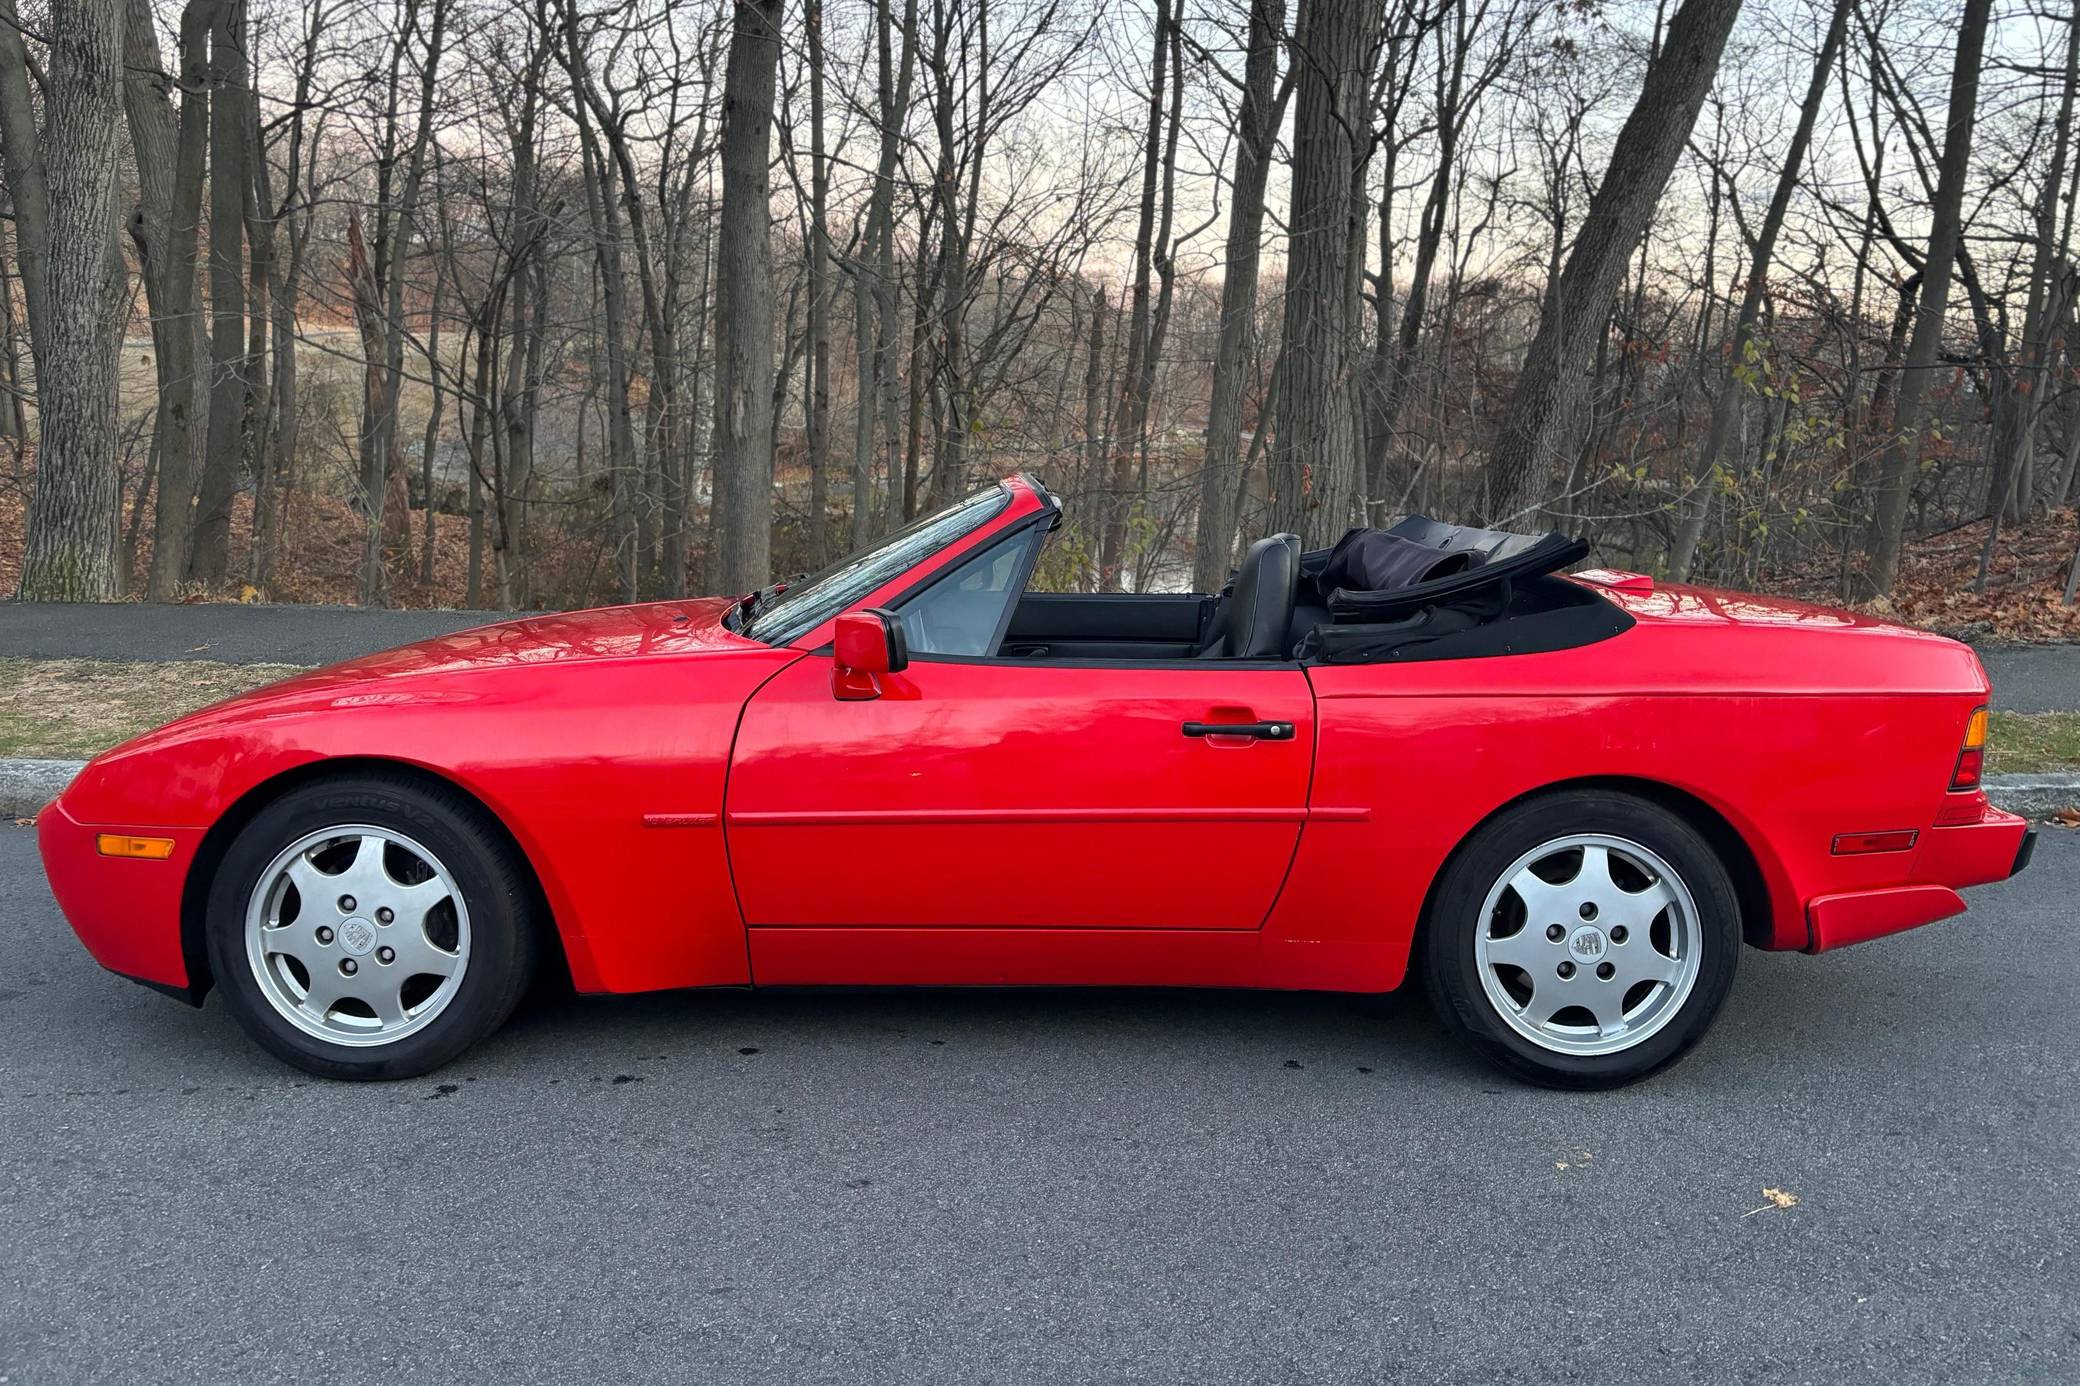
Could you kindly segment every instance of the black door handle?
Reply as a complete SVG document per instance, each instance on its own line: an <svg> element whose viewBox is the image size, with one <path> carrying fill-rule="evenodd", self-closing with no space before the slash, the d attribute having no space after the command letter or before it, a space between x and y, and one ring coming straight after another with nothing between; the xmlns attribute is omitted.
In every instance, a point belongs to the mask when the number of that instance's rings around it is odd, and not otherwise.
<svg viewBox="0 0 2080 1386"><path fill-rule="evenodd" d="M1295 728L1292 722L1265 721L1244 723L1216 723L1189 721L1182 723L1182 733L1188 737L1229 736L1276 741L1288 741L1294 738Z"/></svg>

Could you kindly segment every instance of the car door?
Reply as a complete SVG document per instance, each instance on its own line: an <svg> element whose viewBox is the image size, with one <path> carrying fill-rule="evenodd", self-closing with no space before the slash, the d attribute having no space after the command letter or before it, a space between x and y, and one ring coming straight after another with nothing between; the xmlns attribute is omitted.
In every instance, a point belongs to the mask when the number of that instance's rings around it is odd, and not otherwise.
<svg viewBox="0 0 2080 1386"><path fill-rule="evenodd" d="M1252 930L1260 927L1281 887L1305 816L1314 740L1314 707L1308 681L1297 666L1213 661L1083 665L923 653L880 681L880 695L861 701L835 697L833 656L827 648L808 655L768 681L745 706L732 757L726 811L727 843L740 902L749 926Z"/></svg>

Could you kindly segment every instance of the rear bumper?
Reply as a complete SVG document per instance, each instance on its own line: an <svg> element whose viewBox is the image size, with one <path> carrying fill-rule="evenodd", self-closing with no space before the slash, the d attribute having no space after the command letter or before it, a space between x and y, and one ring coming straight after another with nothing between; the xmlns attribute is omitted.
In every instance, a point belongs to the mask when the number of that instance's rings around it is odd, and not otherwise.
<svg viewBox="0 0 2080 1386"><path fill-rule="evenodd" d="M2027 867L2035 843L2035 830L2021 817L1988 806L1977 823L1933 828L1922 835L1913 859L1910 884L1820 896L1807 902L1808 952L1822 952L1897 933L1964 912L1967 907L1958 890L2005 879Z"/></svg>
<svg viewBox="0 0 2080 1386"><path fill-rule="evenodd" d="M2025 833L2018 847L2014 861L2008 874L2010 878L2022 872L2030 864L2038 838L2038 829L2032 825Z"/></svg>

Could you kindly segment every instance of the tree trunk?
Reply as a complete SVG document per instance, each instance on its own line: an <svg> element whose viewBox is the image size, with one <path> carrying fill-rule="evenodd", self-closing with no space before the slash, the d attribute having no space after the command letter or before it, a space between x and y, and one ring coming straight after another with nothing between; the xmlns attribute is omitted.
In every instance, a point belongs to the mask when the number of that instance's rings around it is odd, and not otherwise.
<svg viewBox="0 0 2080 1386"><path fill-rule="evenodd" d="M1455 10L1452 30L1439 26L1441 44L1447 32L1453 36L1449 60L1440 59L1437 98L1437 162L1418 222L1416 254L1379 406L1369 421L1365 442L1364 498L1369 522L1377 524L1385 520L1387 503L1386 458L1415 373L1430 280L1434 273L1458 170L1457 150L1460 133L1469 116L1465 101L1465 68L1477 27L1486 7L1469 19L1463 7ZM1388 293L1383 264L1381 295ZM1387 194L1393 190L1390 171Z"/></svg>
<svg viewBox="0 0 2080 1386"><path fill-rule="evenodd" d="M1774 257L1774 249L1799 178L1838 50L1842 42L1853 0L1838 0L1816 60L1792 139L1786 151L1775 190L1758 233L1725 364L1713 400L1710 420L1698 464L1697 481L1684 498L1668 572L1677 582L1689 579L1720 460L1754 366L1748 358Z"/></svg>
<svg viewBox="0 0 2080 1386"><path fill-rule="evenodd" d="M245 466L254 483L247 560L247 583L258 589L263 537L270 532L274 491L272 435L278 420L273 410L270 336L275 320L271 299L279 276L275 263L278 247L275 207L257 99L249 89L245 108L246 153L243 216L249 253L249 328L245 368L250 387L251 418Z"/></svg>
<svg viewBox="0 0 2080 1386"><path fill-rule="evenodd" d="M42 354L53 330L49 292L49 262L51 251L49 172L46 161L50 152L37 128L30 86L29 62L15 0L0 0L0 156L13 206L16 262L22 283L31 352L39 387L45 380ZM58 0L71 22L79 22L79 7L93 0ZM74 134L51 127L44 134L70 136Z"/></svg>
<svg viewBox="0 0 2080 1386"><path fill-rule="evenodd" d="M1995 400L1992 445L1993 460L1986 502L1989 524L1974 588L1984 591L2005 517L2024 518L2031 506L2029 479L2036 438L2036 421L2049 392L2046 359L2053 328L2064 316L2061 296L2068 288L2059 268L2058 204L2069 153L2077 85L2080 85L2080 2L2069 17L2059 112L2054 123L2052 156L2032 211L2034 238L2022 338L2015 369L2009 373Z"/></svg>
<svg viewBox="0 0 2080 1386"><path fill-rule="evenodd" d="M188 580L213 587L222 584L228 572L231 510L241 471L247 419L245 288L243 241L248 88L244 0L223 0L214 10L211 34L209 141L210 227L208 273L210 292L210 344L209 419L187 571Z"/></svg>
<svg viewBox="0 0 2080 1386"><path fill-rule="evenodd" d="M600 333L607 372L608 478L610 498L610 544L621 601L637 601L639 580L633 497L636 463L627 365L625 284L621 258L622 231L614 186L615 176L598 144L582 103L577 108L585 199L593 235L594 258L605 318ZM568 23L568 37L575 57L579 41L574 9Z"/></svg>
<svg viewBox="0 0 2080 1386"><path fill-rule="evenodd" d="M364 606L383 601L386 584L385 548L409 555L409 519L398 432L406 331L404 319L404 269L422 188L451 0L434 0L420 76L417 120L405 157L404 179L393 206L387 185L396 153L399 69L406 44L417 31L417 0L407 4L399 34L392 49L378 177L379 201L370 287L377 296L377 338L369 337L364 318L363 346L378 345L380 354L367 360L380 388L364 400L361 490L368 504L358 596Z"/></svg>
<svg viewBox="0 0 2080 1386"><path fill-rule="evenodd" d="M1171 17L1168 0L1157 0L1147 117L1145 125L1141 184L1122 392L1110 427L1111 474L1107 482L1099 560L1101 589L1112 592L1120 589L1132 502L1129 492L1132 462L1138 451L1148 411L1142 386L1150 364L1153 262L1159 251L1156 223L1163 159Z"/></svg>
<svg viewBox="0 0 2080 1386"><path fill-rule="evenodd" d="M1894 399L1890 439L1880 463L1873 519L1867 543L1868 563L1860 590L1867 596L1889 594L1896 579L1904 532L1912 468L1919 456L1922 413L1931 374L1939 354L1952 274L1962 239L1962 208L1968 174L1984 42L1992 0L1965 0L1947 107L1948 122L1931 213L1931 228L1913 330Z"/></svg>
<svg viewBox="0 0 2080 1386"><path fill-rule="evenodd" d="M1571 458L1579 444L1582 393L1577 364L1593 356L1596 339L1606 331L1612 303L1712 83L1726 38L1739 12L1742 0L1685 0L1669 25L1663 50L1650 63L1640 95L1613 148L1609 162L1526 357L1487 466L1487 514L1493 521L1507 522L1535 474Z"/></svg>
<svg viewBox="0 0 2080 1386"><path fill-rule="evenodd" d="M474 326L476 337L475 361L471 387L471 409L466 444L468 467L468 547L465 604L475 610L483 605L483 560L485 529L483 484L484 458L492 421L492 381L497 355L495 306L489 305Z"/></svg>
<svg viewBox="0 0 2080 1386"><path fill-rule="evenodd" d="M831 255L828 222L830 163L826 153L824 70L824 0L806 0L804 11L810 93L810 236L807 250L809 287L806 365L810 385L805 393L807 460L811 481L809 547L814 566L821 568L827 559L828 499L828 455L830 412L830 341Z"/></svg>
<svg viewBox="0 0 2080 1386"><path fill-rule="evenodd" d="M9 251L7 227L0 224L0 374L0 390L4 390L6 398L0 401L0 434L19 445L27 442L29 438L25 404L25 384L14 312L13 280L15 260ZM19 447L14 455L19 458Z"/></svg>
<svg viewBox="0 0 2080 1386"><path fill-rule="evenodd" d="M735 26L727 60L722 128L722 196L717 291L715 587L728 594L761 586L769 577L774 456L773 341L774 290L770 243L770 142L784 0L735 0Z"/></svg>
<svg viewBox="0 0 2080 1386"><path fill-rule="evenodd" d="M1087 361L1084 385L1085 398L1084 421L1084 493L1088 495L1089 483L1101 477L1107 443L1104 401L1106 376L1104 330L1110 312L1105 291L1101 286L1091 307Z"/></svg>
<svg viewBox="0 0 2080 1386"><path fill-rule="evenodd" d="M1267 462L1272 528L1324 542L1341 534L1356 514L1359 456L1351 389L1357 323L1351 319L1353 188L1356 168L1365 156L1355 118L1370 87L1367 57L1382 14L1378 0L1304 0L1298 15L1293 64L1298 72L1287 280L1281 350L1273 378L1278 399L1276 433Z"/></svg>
<svg viewBox="0 0 2080 1386"><path fill-rule="evenodd" d="M427 362L431 400L422 438L421 474L422 534L419 568L419 583L430 595L434 587L437 506L435 492L436 480L435 459L444 405L443 376L439 353L440 334L446 278L437 262L430 304L425 354Z"/></svg>
<svg viewBox="0 0 2080 1386"><path fill-rule="evenodd" d="M903 399L899 367L903 343L894 243L894 183L903 146L904 126L914 88L919 17L917 0L903 0L899 59L893 50L897 41L888 4L876 5L879 146L875 184L870 197L869 227L874 265L875 326L873 388L879 411L883 476L887 489L887 529L908 517L910 501L904 475Z"/></svg>
<svg viewBox="0 0 2080 1386"><path fill-rule="evenodd" d="M117 413L120 324L110 312L111 239L116 225L115 180L121 107L123 7L108 0L56 0L49 14L50 58L42 133L20 126L22 112L10 95L0 94L0 116L9 150L25 135L43 160L45 203L32 218L48 231L38 297L45 311L33 345L38 363L40 446L35 489L29 503L18 597L26 601L105 601L119 595ZM0 89L12 85L21 75L9 59L0 58ZM23 202L36 194L11 178L19 228Z"/></svg>
<svg viewBox="0 0 2080 1386"><path fill-rule="evenodd" d="M1281 104L1277 97L1279 39L1285 20L1283 0L1251 0L1243 94L1239 111L1216 354L1214 360L1194 560L1194 590L1212 592L1224 582L1237 531L1244 388L1256 342L1257 293L1266 190ZM1094 325L1093 367L1098 330Z"/></svg>
<svg viewBox="0 0 2080 1386"><path fill-rule="evenodd" d="M144 0L127 0L125 23L125 104L140 194L128 226L138 254L151 326L157 389L152 455L159 471L153 555L145 593L150 601L169 600L184 575L202 431L196 426L207 405L196 370L195 255L200 209L207 99L202 90L208 31L215 18L212 0L190 0L182 12L180 66L188 83L177 115L172 101L173 77L165 71L150 5Z"/></svg>
<svg viewBox="0 0 2080 1386"><path fill-rule="evenodd" d="M932 182L938 225L939 322L929 381L934 407L935 442L932 492L942 502L948 502L963 489L969 419L967 346L964 327L969 295L969 221L974 209L971 201L965 217L960 202L962 157L959 121L969 94L967 69L955 73L955 28L959 24L960 6L937 0L933 6L933 41L927 65L932 77L932 112L937 141L937 162ZM976 9L982 42L981 79L976 85L979 100L986 102L988 69L986 6ZM971 139L979 144L986 126L986 109ZM961 35L959 58L965 61L967 36ZM970 159L981 160L980 148L968 150Z"/></svg>

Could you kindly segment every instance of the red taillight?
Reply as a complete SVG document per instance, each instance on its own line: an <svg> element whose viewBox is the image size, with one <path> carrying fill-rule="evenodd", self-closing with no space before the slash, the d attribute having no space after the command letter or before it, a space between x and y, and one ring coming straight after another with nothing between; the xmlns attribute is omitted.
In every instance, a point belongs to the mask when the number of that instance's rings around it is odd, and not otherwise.
<svg viewBox="0 0 2080 1386"><path fill-rule="evenodd" d="M1984 752L1988 732L1989 714L1987 708L1983 707L1974 710L1969 720L1963 744L1949 788L1952 793L1979 789L1982 780Z"/></svg>

